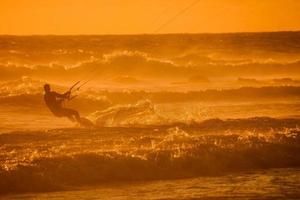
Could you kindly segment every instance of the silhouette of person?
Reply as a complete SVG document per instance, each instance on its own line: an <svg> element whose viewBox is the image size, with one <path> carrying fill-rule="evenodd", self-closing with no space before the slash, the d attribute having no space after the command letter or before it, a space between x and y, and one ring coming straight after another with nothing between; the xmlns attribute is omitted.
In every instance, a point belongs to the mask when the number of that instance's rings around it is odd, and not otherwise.
<svg viewBox="0 0 300 200"><path fill-rule="evenodd" d="M47 106L54 115L58 117L65 117L69 118L72 122L76 121L79 123L81 123L81 119L79 114L78 111L72 109L66 108L65 109L62 105L63 101L69 98L71 93L70 91L67 92L63 94L60 94L54 91L51 91L50 85L49 84L45 84L44 87L45 94L44 95L44 100Z"/></svg>

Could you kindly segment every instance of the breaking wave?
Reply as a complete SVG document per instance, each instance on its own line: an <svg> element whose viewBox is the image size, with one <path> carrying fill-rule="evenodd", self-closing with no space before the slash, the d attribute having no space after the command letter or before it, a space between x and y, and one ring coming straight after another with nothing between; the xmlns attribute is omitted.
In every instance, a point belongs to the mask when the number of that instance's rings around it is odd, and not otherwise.
<svg viewBox="0 0 300 200"><path fill-rule="evenodd" d="M97 89L81 91L78 97L68 103L73 106L78 106L78 101L82 108L86 102L86 106L93 105L95 106L93 111L101 109L95 103L104 104L110 106L129 104L133 105L140 101L149 100L154 104L159 103L191 102L206 102L223 101L233 102L236 101L246 101L269 100L273 101L280 100L299 100L300 87L294 86L263 86L261 87L243 87L235 89L211 89L185 92L167 91L154 91L138 90L134 89L130 90L122 90L110 91L101 89L97 90ZM44 105L42 95L45 82L37 79L33 79L25 76L20 79L0 83L0 103L15 106L28 106L26 105L39 106ZM68 90L66 86L51 84L56 91L60 92L64 92ZM274 79L274 81L281 83L288 83L294 80L287 78L283 79ZM239 78L238 81L242 83L245 82L258 82L254 79Z"/></svg>
<svg viewBox="0 0 300 200"><path fill-rule="evenodd" d="M91 132L80 132L80 130L61 130L58 136L54 131L42 134L38 133L20 134L11 135L9 140L8 135L0 135L1 141L6 141L7 145L2 151L2 157L9 161L22 157L18 164L9 169L9 163L4 164L0 170L0 193L19 192L30 192L62 190L80 186L95 185L110 182L155 180L166 179L187 178L201 176L217 176L243 170L288 167L300 167L300 161L299 153L300 147L300 132L296 129L289 129L284 132L254 133L215 135L203 135L191 134L187 130L176 128L159 129L153 133L153 129L108 129ZM14 153L9 153L10 146L17 145L21 141L23 145L23 149L16 149ZM41 147L41 141L47 141L49 145ZM119 138L120 133L128 133ZM28 155L23 153L28 148ZM16 137L16 142L11 138ZM100 139L98 134L102 135ZM110 137L106 136L110 133Z"/></svg>
<svg viewBox="0 0 300 200"><path fill-rule="evenodd" d="M75 103L83 100L87 102L86 107L89 103L98 102L106 102L107 105L128 104L134 104L139 101L147 99L154 103L167 103L190 102L219 102L220 98L225 102L246 102L262 100L264 101L268 100L273 102L285 100L299 100L299 87L287 86L283 86L281 87L266 87L256 88L246 87L238 89L226 90L208 90L202 91L180 92L171 92L165 91L157 92L135 91L111 91L87 92L81 93L80 96L68 103L68 105L75 105ZM25 106L29 104L35 105L37 106L44 105L41 90L33 89L24 90L20 93L17 92L17 87L16 90L12 90L4 93L0 93L0 103L5 104L19 106ZM97 110L97 107L93 108ZM12 92L16 91L16 93Z"/></svg>
<svg viewBox="0 0 300 200"><path fill-rule="evenodd" d="M203 117L191 114L187 116L178 113L174 116L170 115L161 111L149 100L141 100L134 104L127 104L113 106L103 110L94 112L87 117L90 120L98 127L155 127L166 126L164 127L176 126L201 130L203 129L209 131L222 131L227 129L234 130L265 130L276 129L281 127L292 128L296 128L300 121L296 118L284 119L279 119L268 117L257 117L242 119L232 119L222 120L217 118L204 120Z"/></svg>
<svg viewBox="0 0 300 200"><path fill-rule="evenodd" d="M198 76L212 77L253 76L266 75L264 74L275 75L279 75L292 76L299 75L300 60L286 61L265 60L260 61L255 60L235 61L218 60L209 58L202 59L203 55L199 54L197 58L192 59L183 63L176 58L169 57L165 58L156 57L145 52L124 50L126 51L118 51L107 54L103 54L97 58L93 57L79 62L70 66L58 63L40 64L35 64L30 66L26 65L9 63L0 65L0 76L2 80L17 79L26 76L53 80L54 79L72 80L77 79L82 79L83 75L90 76L97 80L101 78L110 79L120 76L124 76L149 79L174 79Z"/></svg>
<svg viewBox="0 0 300 200"><path fill-rule="evenodd" d="M103 127L103 126L108 127L114 127L131 126L148 125L152 125L167 124L167 120L158 114L155 109L153 104L148 100L143 100L145 101L140 101L135 104L123 105L119 105L111 107L102 111L98 111L91 114L88 118L92 120L96 126Z"/></svg>

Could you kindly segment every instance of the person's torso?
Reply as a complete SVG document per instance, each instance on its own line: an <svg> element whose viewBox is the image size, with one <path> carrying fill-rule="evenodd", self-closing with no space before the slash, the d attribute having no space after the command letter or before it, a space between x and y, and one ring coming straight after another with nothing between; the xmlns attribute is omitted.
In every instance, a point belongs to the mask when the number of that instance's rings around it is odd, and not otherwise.
<svg viewBox="0 0 300 200"><path fill-rule="evenodd" d="M51 92L44 94L44 100L48 108L52 111L53 111L57 110L61 108L61 104L57 99L55 93Z"/></svg>

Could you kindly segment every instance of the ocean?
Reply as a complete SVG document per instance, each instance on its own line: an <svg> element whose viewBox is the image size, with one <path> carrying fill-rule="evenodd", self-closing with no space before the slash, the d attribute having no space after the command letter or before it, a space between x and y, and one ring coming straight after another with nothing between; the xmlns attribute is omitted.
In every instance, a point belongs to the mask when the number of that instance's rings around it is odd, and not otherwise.
<svg viewBox="0 0 300 200"><path fill-rule="evenodd" d="M275 32L269 33L190 34L143 35L21 36L0 36L0 199L300 199L300 175L300 32ZM72 90L73 100L64 102L64 106L78 110L81 115L93 123L94 127L82 127L66 118L54 117L43 101L43 85L47 83L57 92L64 93L78 81L82 87Z"/></svg>

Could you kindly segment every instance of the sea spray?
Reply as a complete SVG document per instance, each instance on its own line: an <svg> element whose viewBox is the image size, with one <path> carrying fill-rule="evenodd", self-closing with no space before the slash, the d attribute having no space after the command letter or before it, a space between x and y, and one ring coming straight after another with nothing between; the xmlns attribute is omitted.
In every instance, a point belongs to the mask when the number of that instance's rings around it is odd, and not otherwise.
<svg viewBox="0 0 300 200"><path fill-rule="evenodd" d="M250 134L204 135L190 134L188 129L183 130L177 127L155 131L151 128L143 129L124 128L95 130L91 132L78 129L62 130L59 134L54 130L47 133L29 133L11 134L9 138L5 135L0 135L1 147L1 156L6 162L1 164L0 177L1 193L14 192L31 192L67 189L71 187L99 184L109 182L183 178L203 176L216 176L235 172L247 169L258 169L288 167L300 167L299 153L300 147L300 133L298 129L291 129L287 132L264 133L258 134ZM17 148L21 143L23 148ZM12 154L11 149L15 150Z"/></svg>

